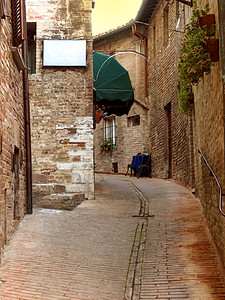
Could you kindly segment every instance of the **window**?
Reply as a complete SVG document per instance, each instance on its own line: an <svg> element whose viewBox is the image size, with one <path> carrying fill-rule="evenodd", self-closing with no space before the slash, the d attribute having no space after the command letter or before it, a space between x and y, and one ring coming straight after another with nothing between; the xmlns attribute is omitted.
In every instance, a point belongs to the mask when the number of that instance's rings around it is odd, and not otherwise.
<svg viewBox="0 0 225 300"><path fill-rule="evenodd" d="M153 56L154 62L155 64L156 54L156 28L154 24L153 29Z"/></svg>
<svg viewBox="0 0 225 300"><path fill-rule="evenodd" d="M127 126L130 127L136 126L140 125L140 115L135 115L137 116L128 117L127 120Z"/></svg>
<svg viewBox="0 0 225 300"><path fill-rule="evenodd" d="M12 5L12 19L13 39L13 46L18 47L21 43L23 39L24 41L26 37L25 26L25 18L24 14L25 14L24 0L13 0L11 1Z"/></svg>
<svg viewBox="0 0 225 300"><path fill-rule="evenodd" d="M6 15L6 5L5 0L0 0L0 20L1 18L4 19Z"/></svg>
<svg viewBox="0 0 225 300"><path fill-rule="evenodd" d="M136 52L141 53L141 41L137 41L135 45L136 51Z"/></svg>
<svg viewBox="0 0 225 300"><path fill-rule="evenodd" d="M36 23L34 22L28 22L27 24L28 42L28 63L29 73L31 74L35 74L36 72Z"/></svg>
<svg viewBox="0 0 225 300"><path fill-rule="evenodd" d="M163 13L164 21L163 19L164 25L164 47L166 48L168 46L169 42L169 5L167 5L164 9L164 15Z"/></svg>
<svg viewBox="0 0 225 300"><path fill-rule="evenodd" d="M116 126L115 117L109 117L104 120L103 131L104 129L104 141L112 141L114 148L116 145Z"/></svg>
<svg viewBox="0 0 225 300"><path fill-rule="evenodd" d="M179 17L179 1L176 1L176 18L178 21Z"/></svg>

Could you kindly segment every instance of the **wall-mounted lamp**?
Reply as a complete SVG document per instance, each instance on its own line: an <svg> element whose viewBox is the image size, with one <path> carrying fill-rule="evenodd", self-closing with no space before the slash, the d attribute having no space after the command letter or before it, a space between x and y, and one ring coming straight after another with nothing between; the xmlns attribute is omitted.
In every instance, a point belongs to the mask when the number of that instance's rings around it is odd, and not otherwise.
<svg viewBox="0 0 225 300"><path fill-rule="evenodd" d="M192 7L193 5L193 0L175 0L177 1L190 6ZM174 0L165 0L170 3L168 4L173 4L174 2Z"/></svg>
<svg viewBox="0 0 225 300"><path fill-rule="evenodd" d="M92 8L93 10L95 6L95 2L93 1L92 1Z"/></svg>

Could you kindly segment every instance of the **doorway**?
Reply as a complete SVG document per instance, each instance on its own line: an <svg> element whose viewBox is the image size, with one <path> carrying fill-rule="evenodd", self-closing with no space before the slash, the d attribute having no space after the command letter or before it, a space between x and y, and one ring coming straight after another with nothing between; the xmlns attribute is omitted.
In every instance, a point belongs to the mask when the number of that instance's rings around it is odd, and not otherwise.
<svg viewBox="0 0 225 300"><path fill-rule="evenodd" d="M16 146L14 149L13 162L14 180L14 219L19 219L19 204L18 197L19 179L19 150Z"/></svg>
<svg viewBox="0 0 225 300"><path fill-rule="evenodd" d="M165 177L167 178L171 178L172 176L172 124L171 119L172 121L171 114L171 102L170 102L165 106L166 118L166 130L165 141L166 147L165 151L166 155L165 160Z"/></svg>

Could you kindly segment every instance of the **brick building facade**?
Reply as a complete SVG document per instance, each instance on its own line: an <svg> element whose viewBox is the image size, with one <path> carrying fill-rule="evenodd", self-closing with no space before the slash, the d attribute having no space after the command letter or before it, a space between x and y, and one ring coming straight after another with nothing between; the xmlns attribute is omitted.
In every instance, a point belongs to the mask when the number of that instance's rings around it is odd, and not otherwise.
<svg viewBox="0 0 225 300"><path fill-rule="evenodd" d="M26 82L25 55L25 49L26 35L22 35L20 29L23 28L23 12L22 8L18 9L16 16L12 8L16 6L18 1L7 1L0 1L0 89L0 221L0 252L9 239L19 222L27 211L31 213L32 207L27 204L28 195L27 188L27 174L26 169L29 164L27 160L28 148L30 148L26 139L26 133L30 134L24 126L29 123L29 110L26 111L28 103L28 94L25 93ZM31 195L31 188L28 193Z"/></svg>
<svg viewBox="0 0 225 300"><path fill-rule="evenodd" d="M145 87L137 88L138 83L144 84L145 66L147 70L147 87L146 94L140 95L140 100L149 108L144 112L147 113L145 126L141 128L149 142L147 149L152 154L152 176L166 178L172 178L190 188L201 201L210 230L224 265L225 265L225 246L224 241L225 229L225 218L219 211L218 203L219 199L218 187L216 183L198 150L201 150L218 179L224 192L225 187L224 178L225 167L224 162L225 149L224 144L224 84L225 72L224 41L224 9L222 1L212 1L198 0L197 3L200 9L204 9L206 3L209 3L211 13L215 14L216 36L220 43L220 58L211 68L209 73L204 73L203 77L197 85L193 86L194 100L194 108L190 117L180 113L177 97L178 93L178 65L181 47L184 36L185 27L190 21L192 14L192 8L181 1L149 0L144 0L135 20L132 24L108 33L96 38L94 44L95 50L108 51L112 53L123 50L136 50L138 39L129 28L133 25L133 32L139 33L139 40L143 53L147 55L148 60L155 66L158 76L156 76L150 64L142 65L133 61L129 58L128 64L125 54L122 63L130 72L130 76L137 96L140 91L145 91ZM112 171L112 162L121 161L126 163L118 169L123 171L129 161L125 159L126 143L133 145L133 141L136 132L132 137L128 135L129 128L126 128L126 116L117 118L117 135L121 137L121 158L116 158L116 150L110 154L101 152L96 148L96 169L102 171ZM102 132L103 122L96 129L96 136L103 136ZM102 140L98 139L95 144L99 146ZM137 65L141 70L137 73ZM129 70L129 63L133 66Z"/></svg>
<svg viewBox="0 0 225 300"><path fill-rule="evenodd" d="M92 4L91 0L50 1L46 0L37 1L27 0L27 13L29 46L30 88L31 108L33 173L34 191L34 202L41 206L56 207L61 207L65 201L75 199L76 194L83 194L86 198L93 199L94 191L93 154L93 96L92 92L93 80L93 66L91 22ZM58 60L48 64L48 60L54 56L58 50L50 49L51 53L47 54L47 41L64 41L66 40L75 41L81 44L81 49L76 58L81 56L87 62L64 63L57 66ZM71 58L71 55L64 52L61 57L63 60ZM67 47L63 46L63 51L70 51ZM45 54L47 64L42 59Z"/></svg>
<svg viewBox="0 0 225 300"><path fill-rule="evenodd" d="M128 115L116 116L111 116L97 124L94 134L95 156L95 171L113 173L113 172L126 173L128 164L132 162L132 157L138 153L145 153L149 152L149 139L148 108L146 92L146 62L144 58L134 54L136 53L145 54L145 41L142 40L140 36L134 34L134 23L131 22L114 30L95 37L94 42L94 51L104 53L110 55L115 54L115 57L128 72L134 89L134 103L130 110ZM101 150L101 146L107 138L106 131L111 131L111 135L114 134L113 141L115 148L111 151ZM131 53L121 53L129 50Z"/></svg>
<svg viewBox="0 0 225 300"><path fill-rule="evenodd" d="M223 192L225 188L225 178L224 174L225 170L224 159L225 152L224 135L224 103L223 82L222 78L225 61L223 57L224 49L224 37L223 26L224 18L219 11L222 1L207 1L211 8L210 13L215 14L216 32L216 36L219 40L220 46L220 54L219 61L214 63L208 75L204 73L204 77L194 89L195 100L193 116L194 125L195 159L196 194L201 200L211 232L221 255L223 264L225 265L225 218L219 211L218 206L219 198L218 187L215 180L210 174L209 170L203 160L197 151L200 149L206 158L210 166L220 182ZM198 1L199 8L204 8L206 1Z"/></svg>
<svg viewBox="0 0 225 300"><path fill-rule="evenodd" d="M205 4L209 3L211 13L215 14L216 26L216 37L220 39L220 59L210 70L209 74L204 73L203 78L193 89L194 95L194 108L191 116L187 117L179 112L177 97L178 92L177 85L178 74L177 67L179 59L181 46L184 36L185 25L189 23L192 13L191 7L179 1L169 2L162 0L143 1L142 6L137 16L137 21L150 24L146 27L145 34L148 40L148 57L155 65L159 76L158 81L148 69L148 94L150 113L150 147L152 155L152 172L154 176L165 178L173 178L192 188L196 196L200 198L211 233L219 251L223 263L225 266L225 250L224 237L225 219L219 211L218 206L219 197L217 184L203 160L197 149L202 151L216 175L224 191L224 124L223 115L224 103L222 73L224 63L223 56L224 45L223 18L223 6L221 1L212 1L198 0L197 3L200 9L204 8Z"/></svg>
<svg viewBox="0 0 225 300"><path fill-rule="evenodd" d="M155 65L158 75L158 79L149 67L148 70L148 96L150 112L150 141L152 157L152 175L163 178L173 178L190 186L194 186L193 177L193 163L191 150L193 142L190 133L192 131L191 124L191 120L179 113L178 109L177 94L177 67L181 42L183 37L181 32L184 31L184 25L181 20L179 31L176 31L176 26L183 12L180 3L175 1L172 6L165 1L155 1L155 13L151 15L151 19L148 26L146 24L144 34L146 37L148 45L148 59ZM147 13L140 13L137 17L137 20L144 23L148 22ZM168 23L165 25L166 19Z"/></svg>

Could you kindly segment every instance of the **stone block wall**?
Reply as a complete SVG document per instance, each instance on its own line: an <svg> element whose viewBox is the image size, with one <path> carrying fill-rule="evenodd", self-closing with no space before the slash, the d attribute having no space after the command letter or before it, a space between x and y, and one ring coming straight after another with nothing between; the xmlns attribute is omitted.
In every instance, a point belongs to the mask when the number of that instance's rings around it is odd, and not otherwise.
<svg viewBox="0 0 225 300"><path fill-rule="evenodd" d="M18 70L18 69L12 55L12 28L10 18L5 19L0 19L0 105L0 253L5 243L6 245L10 238L10 237L26 211L26 170L25 154L26 156L24 133L24 116L23 93L23 89L22 72ZM11 2L7 0L6 3L6 11L7 15L11 16ZM16 153L17 160L17 172L13 167L13 156Z"/></svg>
<svg viewBox="0 0 225 300"><path fill-rule="evenodd" d="M134 103L128 115L119 116L116 116L116 147L113 151L103 150L102 151L100 147L104 140L103 125L104 120L101 120L99 124L97 124L94 135L95 155L95 172L103 172L112 173L114 172L113 163L117 163L119 173L125 174L127 170L127 165L131 163L133 155L135 155L140 152L144 153L148 152L148 126L147 122L148 118L148 110L144 107L138 103ZM138 114L140 117L140 125L128 127L128 117L137 116Z"/></svg>
<svg viewBox="0 0 225 300"><path fill-rule="evenodd" d="M27 21L36 23L36 74L30 74L31 121L32 133L32 150L33 164L34 184L56 184L65 185L66 192L71 193L84 193L86 198L93 199L94 191L93 154L93 96L92 92L93 82L93 64L91 23L92 1L88 0L78 1L53 1L43 0L39 1L27 0ZM86 52L86 58L87 62L86 67L43 67L43 40L69 40L75 39L86 40L87 45ZM34 202L38 202L37 198Z"/></svg>

